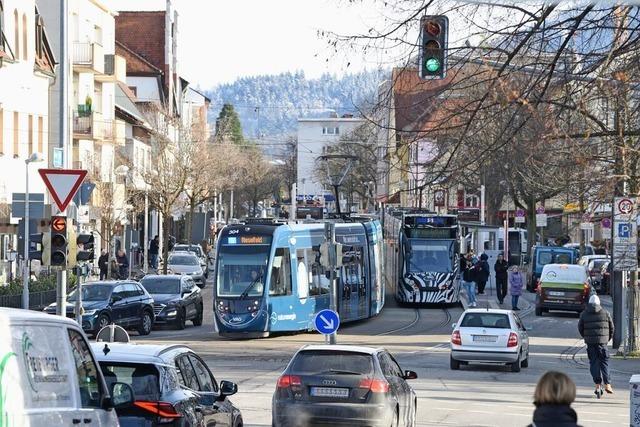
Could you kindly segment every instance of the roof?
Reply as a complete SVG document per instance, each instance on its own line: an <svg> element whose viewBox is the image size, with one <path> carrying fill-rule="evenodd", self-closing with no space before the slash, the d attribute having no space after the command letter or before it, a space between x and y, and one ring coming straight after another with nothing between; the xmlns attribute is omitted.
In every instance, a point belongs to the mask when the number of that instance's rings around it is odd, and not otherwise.
<svg viewBox="0 0 640 427"><path fill-rule="evenodd" d="M118 82L116 86L115 97L115 103L116 107L124 112L128 115L133 119L139 123L145 122L145 118L138 108L135 103L136 98L128 87L122 82Z"/></svg>
<svg viewBox="0 0 640 427"><path fill-rule="evenodd" d="M176 274L165 274L167 275L161 274L147 274L140 280L163 278L180 279L185 276L182 275Z"/></svg>
<svg viewBox="0 0 640 427"><path fill-rule="evenodd" d="M115 42L115 52L126 59L127 69L127 74L136 75L159 75L164 74L162 70L153 64L144 57L117 39Z"/></svg>
<svg viewBox="0 0 640 427"><path fill-rule="evenodd" d="M55 316L46 313L20 309L0 307L0 315L1 323L5 324L7 319L10 321L34 321L45 322L49 324L54 323L60 323L77 326L77 323L72 319L60 316Z"/></svg>
<svg viewBox="0 0 640 427"><path fill-rule="evenodd" d="M119 284L126 283L130 283L133 281L129 280L106 280L104 281L98 281L86 282L82 284L82 286L93 285L106 285L115 286Z"/></svg>
<svg viewBox="0 0 640 427"><path fill-rule="evenodd" d="M382 350L381 348L368 347L364 346L350 345L306 345L301 348L300 351L331 351L352 352L363 353L372 355Z"/></svg>
<svg viewBox="0 0 640 427"><path fill-rule="evenodd" d="M99 361L126 362L163 363L161 356L165 353L172 350L183 348L190 351L189 347L182 345L152 345L148 344L118 343L92 342L90 344L94 353ZM106 343L110 351L105 355L103 351Z"/></svg>
<svg viewBox="0 0 640 427"><path fill-rule="evenodd" d="M115 36L116 40L127 47L130 51L135 52L139 58L143 58L146 63L151 65L156 69L165 70L165 43L167 43L165 30L166 20L166 11L122 11L115 19ZM129 64L127 66L129 72Z"/></svg>
<svg viewBox="0 0 640 427"><path fill-rule="evenodd" d="M503 309L485 308L471 308L473 309L468 309L463 313L489 313L504 314L508 314L512 313L512 310Z"/></svg>
<svg viewBox="0 0 640 427"><path fill-rule="evenodd" d="M300 122L362 122L367 121L363 118L346 118L339 117L335 118L298 118L297 121Z"/></svg>

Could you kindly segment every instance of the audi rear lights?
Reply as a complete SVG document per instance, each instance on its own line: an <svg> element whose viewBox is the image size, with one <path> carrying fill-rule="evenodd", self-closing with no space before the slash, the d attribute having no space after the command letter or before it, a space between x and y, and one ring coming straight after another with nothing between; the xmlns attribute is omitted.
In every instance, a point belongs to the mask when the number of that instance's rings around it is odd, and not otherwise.
<svg viewBox="0 0 640 427"><path fill-rule="evenodd" d="M367 389L374 393L387 393L390 387L388 382L386 380L378 379L364 378L366 379L361 380L359 384L359 388Z"/></svg>

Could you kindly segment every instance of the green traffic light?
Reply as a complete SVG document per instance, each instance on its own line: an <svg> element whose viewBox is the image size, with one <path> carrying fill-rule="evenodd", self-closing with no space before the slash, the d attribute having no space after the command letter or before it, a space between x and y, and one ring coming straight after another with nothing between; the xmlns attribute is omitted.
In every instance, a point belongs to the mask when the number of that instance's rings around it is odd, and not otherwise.
<svg viewBox="0 0 640 427"><path fill-rule="evenodd" d="M434 58L430 58L425 61L426 69L430 72L437 72L440 68L440 62L438 59Z"/></svg>

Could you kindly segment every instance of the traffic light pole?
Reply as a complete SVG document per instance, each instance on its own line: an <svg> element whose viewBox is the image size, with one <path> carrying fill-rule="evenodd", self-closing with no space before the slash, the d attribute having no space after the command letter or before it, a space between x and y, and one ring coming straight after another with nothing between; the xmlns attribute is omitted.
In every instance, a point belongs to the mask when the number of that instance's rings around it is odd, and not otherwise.
<svg viewBox="0 0 640 427"><path fill-rule="evenodd" d="M29 286L30 276L29 257L30 235L30 228L29 191L29 163L27 160L25 163L26 176L25 183L25 216L24 220L25 224L24 229L23 244L24 248L23 263L23 282L22 305L22 309L29 310Z"/></svg>
<svg viewBox="0 0 640 427"><path fill-rule="evenodd" d="M337 256L335 234L335 223L325 223L325 233L326 239L330 242L329 247L329 259L330 281L331 288L330 293L330 308L336 313L338 313L337 301L338 301L337 277L336 273L337 265ZM329 344L336 344L337 340L337 332L335 332L329 336Z"/></svg>

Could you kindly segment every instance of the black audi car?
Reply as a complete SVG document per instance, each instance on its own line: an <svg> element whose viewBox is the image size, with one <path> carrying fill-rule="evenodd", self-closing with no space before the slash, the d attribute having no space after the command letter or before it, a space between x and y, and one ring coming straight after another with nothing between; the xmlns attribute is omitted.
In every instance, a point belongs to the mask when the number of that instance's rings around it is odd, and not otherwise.
<svg viewBox="0 0 640 427"><path fill-rule="evenodd" d="M207 365L200 356L184 345L139 345L101 342L91 344L108 386L116 382L124 382L132 387L134 394L134 404L127 407L116 409L120 425L124 427L141 426L210 426L239 427L243 425L241 413L228 398L237 392L237 384L227 381L217 381Z"/></svg>
<svg viewBox="0 0 640 427"><path fill-rule="evenodd" d="M295 354L285 370L278 380L272 403L272 425L278 427L289 427L321 425L366 426L415 426L417 403L416 394L406 380L418 378L414 371L403 371L390 353L384 349L356 346L334 345L310 345L302 348Z"/></svg>
<svg viewBox="0 0 640 427"><path fill-rule="evenodd" d="M154 299L154 311L156 324L170 324L179 329L184 329L186 325L186 321L192 321L194 326L201 326L203 321L203 300L200 288L196 286L194 281L191 277L184 275L146 275L141 280L141 284Z"/></svg>
<svg viewBox="0 0 640 427"><path fill-rule="evenodd" d="M97 281L82 284L82 296L81 300L83 311L82 327L86 333L95 335L102 328L112 323L116 324L124 328L137 330L140 335L148 335L151 331L154 321L154 300L140 284L132 281ZM75 305L78 291L74 290L67 296L67 317L75 318ZM50 314L56 314L56 303L52 303L43 310Z"/></svg>

